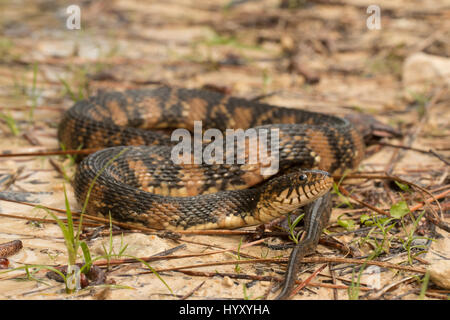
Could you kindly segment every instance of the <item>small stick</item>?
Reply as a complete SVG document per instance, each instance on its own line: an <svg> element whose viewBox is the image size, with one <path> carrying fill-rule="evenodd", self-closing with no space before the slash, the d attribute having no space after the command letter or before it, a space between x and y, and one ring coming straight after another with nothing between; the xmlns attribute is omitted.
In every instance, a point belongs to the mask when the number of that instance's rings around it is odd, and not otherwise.
<svg viewBox="0 0 450 320"><path fill-rule="evenodd" d="M410 185L415 188L423 192L428 194L436 203L442 215L442 209L440 204L437 200L437 199L431 192L424 188L416 184L398 177L389 175L372 175L356 174L352 174L354 175L340 176L336 176L333 178L340 179L342 178L345 179L390 179L395 180L401 183Z"/></svg>
<svg viewBox="0 0 450 320"><path fill-rule="evenodd" d="M356 264L360 265L364 264L369 265L375 265L384 268L389 268L425 274L426 270L422 268L411 267L409 266L404 266L386 262L376 261L367 261L356 259L345 258L331 257L312 257L308 258L303 258L298 262L307 263L323 263L327 262L340 263ZM176 267L169 268L155 269L156 272L176 271L184 269L196 268L213 266L222 265L245 264L258 263L284 263L288 262L288 258L266 259L260 258L262 259L241 260L237 261L232 261L216 262L193 265L188 265ZM152 271L144 272L141 274L151 273Z"/></svg>
<svg viewBox="0 0 450 320"><path fill-rule="evenodd" d="M349 193L341 184L339 187L339 191L340 191L346 196L350 198L364 206L382 215L389 215L391 214L387 212L371 205L363 201L358 199L354 196Z"/></svg>
<svg viewBox="0 0 450 320"><path fill-rule="evenodd" d="M280 282L284 280L280 277L272 276L267 276L253 275L238 273L240 274L232 273L210 272L188 270L179 270L178 272L193 276L210 277L219 276L223 277L227 276L234 279L254 280L263 281ZM310 282L306 284L306 286L321 287L337 289L347 290L349 286L317 282ZM373 289L363 287L359 287L363 291L368 291ZM295 283L300 284L303 282L299 280L296 280Z"/></svg>
<svg viewBox="0 0 450 320"><path fill-rule="evenodd" d="M33 217L29 217L17 215L10 214L0 213L0 216L11 218L26 220L31 221L47 223L55 223L56 221L52 219L39 218ZM101 224L89 223L87 223L83 222L83 225L91 227L96 227L101 226ZM77 220L78 219L74 218L74 224L78 224ZM67 220L63 218L62 221L66 221Z"/></svg>
<svg viewBox="0 0 450 320"><path fill-rule="evenodd" d="M49 159L49 162L51 165L62 177L68 179L66 180L70 180L70 179L57 163L54 161L52 160L54 159Z"/></svg>
<svg viewBox="0 0 450 320"><path fill-rule="evenodd" d="M431 292L427 292L429 291L425 292L425 295L429 297L443 300L448 300L448 295L443 295ZM417 293L420 293L420 290L417 290Z"/></svg>
<svg viewBox="0 0 450 320"><path fill-rule="evenodd" d="M429 117L430 110L434 107L441 97L446 91L445 86L437 89L435 93L424 107L424 113L418 124L405 136L404 140L406 144L410 147L414 142L418 136L426 122L428 121ZM396 149L393 154L390 160L386 166L386 171L389 173L393 172L394 169L404 155L404 152L399 152L399 149Z"/></svg>
<svg viewBox="0 0 450 320"><path fill-rule="evenodd" d="M446 185L445 185L429 190L432 192L438 192L443 190L450 189L450 185L448 184Z"/></svg>
<svg viewBox="0 0 450 320"><path fill-rule="evenodd" d="M12 107L0 106L0 110L15 111L27 111L27 113L30 109L30 106L20 106ZM62 112L63 110L64 109L59 107L45 106L38 106L40 107L36 108L37 111L46 110L51 111Z"/></svg>
<svg viewBox="0 0 450 320"><path fill-rule="evenodd" d="M167 256L179 250L186 248L186 245L184 244L177 246L173 248L165 250L154 255L152 256Z"/></svg>
<svg viewBox="0 0 450 320"><path fill-rule="evenodd" d="M141 231L147 232L150 234L155 234L159 231L156 229L152 229L144 227L138 225L123 223L112 220L112 224L128 229L135 229ZM87 218L94 221L101 222L105 224L109 224L109 219L99 217L86 214L83 214L84 218ZM0 198L0 201L4 201L16 203L29 206L36 207L38 206L35 204L10 199ZM45 206L41 206L44 208L62 214L66 214L66 210ZM81 212L74 211L71 213L75 216L81 215Z"/></svg>
<svg viewBox="0 0 450 320"><path fill-rule="evenodd" d="M84 155L90 154L99 150L102 150L99 148L88 148L90 149L72 150L46 150L33 152L13 153L0 153L0 158L10 157L39 156L43 156L64 155L75 155L79 154Z"/></svg>
<svg viewBox="0 0 450 320"><path fill-rule="evenodd" d="M364 264L369 265L375 265L384 268L389 268L424 274L426 273L426 269L407 266L403 266L391 263L376 261L367 261L355 259L332 257L313 257L309 258L304 258L299 261L301 263L339 263L356 264L360 265ZM138 273L141 274L146 274L155 272L155 271L159 273L169 271L175 271L186 272L182 269L186 269L202 267L218 265L229 265L238 263L240 264L263 263L287 263L289 258L279 258L277 259L258 259L248 260L232 261L209 263L194 265L182 266L180 267L156 269L152 271ZM0 278L0 280L4 280L13 279L22 276L27 276L26 272L21 274ZM165 256L163 257L152 257L154 261L170 258ZM322 286L326 285L331 288L335 287L330 284L323 284ZM132 263L139 262L138 260L130 259ZM171 259L176 256L170 256ZM37 271L42 273L43 270Z"/></svg>
<svg viewBox="0 0 450 320"><path fill-rule="evenodd" d="M426 154L430 154L436 157L447 165L450 165L450 162L444 158L444 157L433 150L431 149L427 150L415 148L407 146L401 145L396 145L388 143L382 142L377 142L378 145L408 150L422 153Z"/></svg>
<svg viewBox="0 0 450 320"><path fill-rule="evenodd" d="M334 286L335 284L336 286L336 278L334 270L331 268L331 264L330 263L328 264L330 275ZM338 300L338 292L336 288L333 288L333 298L334 300Z"/></svg>
<svg viewBox="0 0 450 320"><path fill-rule="evenodd" d="M158 254L153 256L140 258L140 260L147 262L157 261L164 260L188 258L206 256L211 255L228 252L233 252L237 249L221 249L223 250L218 250L210 252L180 255L172 255L170 256ZM108 261L106 260L100 260L92 263L97 266L112 265L118 265L126 263L135 263L140 261L133 258L126 259L112 259ZM241 249L255 245L261 243L263 239L241 245Z"/></svg>
<svg viewBox="0 0 450 320"><path fill-rule="evenodd" d="M31 135L33 133L27 132L26 131L23 135L23 136L30 144L34 146L38 146L42 144L37 140L37 138L35 136Z"/></svg>
<svg viewBox="0 0 450 320"><path fill-rule="evenodd" d="M428 151L446 164L449 165L450 165L450 162L447 160L443 158L444 157L433 150L431 149Z"/></svg>
<svg viewBox="0 0 450 320"><path fill-rule="evenodd" d="M190 292L180 298L180 300L185 300L191 296L199 289L203 286L206 281L204 281L201 283Z"/></svg>
<svg viewBox="0 0 450 320"><path fill-rule="evenodd" d="M173 231L174 233L190 235L252 235L257 234L263 236L283 236L287 234L284 232L278 232L274 231L270 232L262 232L254 230L216 230L212 229L210 230L179 230ZM136 230L148 233L149 234L159 234L169 231L167 230L163 230L150 228L137 224L120 222L115 220L111 220L112 224L120 227L126 229ZM103 218L96 216L89 215L85 213L83 217L94 221L104 223L109 225L109 219ZM0 198L0 201L4 201L16 203L29 206L35 207L38 205L34 204L10 199ZM49 210L64 214L66 214L66 210L45 206L41 206ZM71 213L75 216L79 216L82 212L74 211Z"/></svg>
<svg viewBox="0 0 450 320"><path fill-rule="evenodd" d="M429 198L422 202L410 208L411 213L412 212L416 211L424 206L428 203L430 203L434 201L435 199L439 199L443 198L449 194L450 193L450 189L447 189L447 190L443 192L438 195L434 196L434 198Z"/></svg>
<svg viewBox="0 0 450 320"><path fill-rule="evenodd" d="M374 295L369 298L372 299L379 299L386 293L394 289L401 284L405 282L408 282L416 280L416 278L411 276L410 276L393 283L391 283L378 290Z"/></svg>

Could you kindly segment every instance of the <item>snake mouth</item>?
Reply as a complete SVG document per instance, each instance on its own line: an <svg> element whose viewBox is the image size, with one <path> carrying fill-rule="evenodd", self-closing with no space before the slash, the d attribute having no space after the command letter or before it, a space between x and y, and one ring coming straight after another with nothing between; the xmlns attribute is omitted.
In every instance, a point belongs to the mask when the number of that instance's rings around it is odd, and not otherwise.
<svg viewBox="0 0 450 320"><path fill-rule="evenodd" d="M311 202L323 195L330 189L332 185L331 183L325 182L311 186L298 186L297 188L293 188L290 196L286 198L280 198L276 199L283 204L294 205L303 205Z"/></svg>
<svg viewBox="0 0 450 320"><path fill-rule="evenodd" d="M313 201L326 193L333 186L333 179L327 172L319 170L308 170L298 174L291 180L294 182L278 194L276 201L284 205L296 207L302 206ZM306 179L301 177L302 175L306 175Z"/></svg>

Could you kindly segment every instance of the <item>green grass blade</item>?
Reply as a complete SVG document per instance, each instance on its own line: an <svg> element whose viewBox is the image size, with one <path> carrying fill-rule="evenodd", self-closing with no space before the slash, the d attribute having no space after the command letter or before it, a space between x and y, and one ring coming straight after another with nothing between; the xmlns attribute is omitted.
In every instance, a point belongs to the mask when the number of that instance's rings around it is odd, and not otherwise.
<svg viewBox="0 0 450 320"><path fill-rule="evenodd" d="M79 238L81 234L83 216L86 211L91 192L98 178L109 165L110 165L119 157L126 151L129 149L125 148L122 150L115 156L106 163L104 167L102 167L92 181L88 189L84 203L81 211L79 224L78 231L76 237L76 243L80 242L79 241Z"/></svg>
<svg viewBox="0 0 450 320"><path fill-rule="evenodd" d="M11 132L14 136L18 136L20 133L20 131L13 117L9 114L1 113L0 111L0 119L2 119L5 121Z"/></svg>
<svg viewBox="0 0 450 320"><path fill-rule="evenodd" d="M92 265L92 260L89 249L87 245L84 241L80 241L80 246L82 250L85 262L86 270L87 268L86 272L90 272L89 271Z"/></svg>
<svg viewBox="0 0 450 320"><path fill-rule="evenodd" d="M74 232L73 223L73 219L71 210L70 205L68 200L66 188L64 183L63 182L63 187L65 202L66 213L67 219L67 225L68 233L73 236L72 237L73 239Z"/></svg>
<svg viewBox="0 0 450 320"><path fill-rule="evenodd" d="M422 285L421 290L419 295L419 299L422 300L424 299L426 291L428 287L429 279L430 275L429 271L427 271L424 276Z"/></svg>

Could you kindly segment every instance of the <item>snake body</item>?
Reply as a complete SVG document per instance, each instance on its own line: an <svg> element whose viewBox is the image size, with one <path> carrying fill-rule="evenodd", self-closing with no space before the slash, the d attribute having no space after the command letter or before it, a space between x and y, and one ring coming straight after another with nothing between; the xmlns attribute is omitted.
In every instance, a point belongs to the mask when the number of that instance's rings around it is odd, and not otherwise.
<svg viewBox="0 0 450 320"><path fill-rule="evenodd" d="M79 164L74 181L75 195L80 203L84 203L89 192L86 213L110 215L115 219L141 223L149 227L165 229L192 229L233 228L265 222L292 211L311 202L326 193L333 183L329 174L338 173L358 165L364 155L364 142L361 136L347 120L331 115L269 105L204 90L196 90L167 87L161 87L154 89L134 90L104 93L77 103L65 113L58 129L59 140L67 149L88 148L106 148L88 156ZM202 121L202 130L214 128L224 132L231 128L254 128L258 133L263 129L276 129L279 134L279 170L272 177L261 174L262 164L251 165L234 163L192 164L174 164L170 152L175 143L166 132L178 128L194 131L195 121Z"/></svg>

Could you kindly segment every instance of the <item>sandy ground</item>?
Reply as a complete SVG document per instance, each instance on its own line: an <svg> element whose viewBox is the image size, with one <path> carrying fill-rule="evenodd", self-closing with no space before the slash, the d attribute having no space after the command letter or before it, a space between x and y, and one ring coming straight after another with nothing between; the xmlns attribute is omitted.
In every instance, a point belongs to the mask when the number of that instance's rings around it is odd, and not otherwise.
<svg viewBox="0 0 450 320"><path fill-rule="evenodd" d="M150 1L146 3L137 0L89 1L81 3L81 30L68 30L66 8L73 2L40 0L24 5L19 1L1 1L0 31L0 153L32 152L57 149L56 129L61 115L79 98L86 97L99 91L149 87L162 83L192 88L208 86L245 98L263 97L262 102L341 115L360 112L369 114L403 132L404 138L384 140L389 143L425 150L420 152L377 145L370 147L358 173L392 174L421 186L437 196L449 190L448 164L427 151L431 148L445 159L450 156L449 93L445 76L419 82L420 89L405 86L405 60L418 52L450 58L450 7L448 1L376 1L381 9L381 30L371 30L366 26L368 1L313 1L290 8L280 8L279 1L249 1L234 5L229 1ZM278 282L256 277L282 277L286 264L262 262L238 263L250 259L288 257L290 250L273 250L259 243L239 250L239 246L255 240L241 235L229 234L220 235L182 234L178 241L152 234L125 231L122 245L127 244L126 255L147 257L184 244L170 255L201 254L227 249L232 251L179 259L154 261L149 264L157 270L217 262L229 263L159 273L173 293L142 263L123 263L109 267L107 277L114 285L92 286L72 294L65 293L63 284L47 278L44 271L37 272L32 279L24 280L23 270L0 274L0 299L178 299L190 294L189 299L241 299L272 298ZM0 157L0 198L21 202L0 201L0 243L21 239L25 248L10 258L10 268L33 264L52 266L67 264L68 258L61 231L56 223L32 221L39 218L53 220L49 214L35 205L64 209L63 184L67 187L70 204L74 210L79 210L70 185L62 176L63 171L70 177L76 168L65 156ZM408 239L399 222L394 232L387 234L391 242L375 260L415 268L412 272L381 267L377 284L370 288L374 276L366 272L362 275L359 299L418 299L422 284L423 272L435 260L449 261L450 255L449 234L423 218L413 236L434 238L432 245L420 238L415 238L413 245L426 245L427 253L409 263L407 252L399 239ZM338 196L327 233L334 241L351 247L353 255L347 255L332 245L323 243L311 257L323 257L323 262L306 264L299 280L304 280L322 265L327 265L294 299L349 299L347 287L351 285L352 271L359 272L359 265L337 262L333 258L340 257L366 259L374 250L373 240L364 242L367 233L346 232L337 220L354 221L357 228L362 214L376 215L374 211L352 200L352 208L346 207ZM405 198L411 209L430 196L419 192L404 192L384 180L347 181L345 187L357 198L380 209L388 209ZM109 247L108 228L98 236L86 240L93 257L102 255L102 244ZM430 282L424 299L447 299L449 290ZM440 199L444 220L448 221L449 195ZM120 251L121 232L114 232L115 253ZM424 207L427 212L439 212L434 202ZM412 222L406 217L402 221L410 231ZM92 233L93 228L85 227L85 234Z"/></svg>

